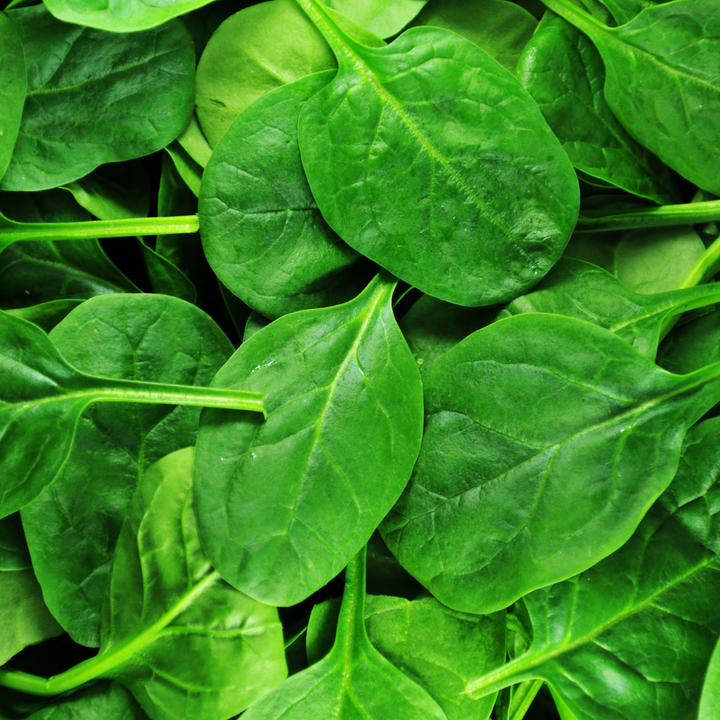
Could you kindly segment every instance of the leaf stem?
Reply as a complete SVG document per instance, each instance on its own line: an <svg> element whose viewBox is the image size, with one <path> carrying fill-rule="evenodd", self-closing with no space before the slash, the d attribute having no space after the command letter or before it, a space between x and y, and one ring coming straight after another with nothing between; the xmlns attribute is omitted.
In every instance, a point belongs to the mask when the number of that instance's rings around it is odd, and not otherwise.
<svg viewBox="0 0 720 720"><path fill-rule="evenodd" d="M591 15L579 7L569 0L542 0L543 3L551 10L559 15L579 29L589 35L597 35L598 30L603 31L609 29Z"/></svg>
<svg viewBox="0 0 720 720"><path fill-rule="evenodd" d="M684 225L692 225L700 223L720 220L720 200L645 208L628 212L613 214L604 214L600 211L586 211L578 220L576 231L581 232L600 232Z"/></svg>
<svg viewBox="0 0 720 720"><path fill-rule="evenodd" d="M514 690L510 705L510 709L509 720L522 720L527 713L533 701L544 684L543 680L540 679L536 680L529 680L519 684Z"/></svg>
<svg viewBox="0 0 720 720"><path fill-rule="evenodd" d="M213 571L199 582L182 597L180 601L154 623L135 636L100 653L95 657L83 662L64 672L48 679L18 671L0 668L0 686L39 696L52 696L74 689L94 679L108 675L112 670L128 660L134 655L159 637L166 626L185 609L208 587L220 579L219 573Z"/></svg>
<svg viewBox="0 0 720 720"><path fill-rule="evenodd" d="M100 220L76 222L36 223L16 223L0 218L0 247L14 241L61 240L86 239L149 235L192 233L199 231L198 215L148 218L136 218L117 220Z"/></svg>
<svg viewBox="0 0 720 720"><path fill-rule="evenodd" d="M344 655L351 652L354 645L369 642L366 631L365 620L366 561L366 546L351 560L345 571L345 584L333 651Z"/></svg>

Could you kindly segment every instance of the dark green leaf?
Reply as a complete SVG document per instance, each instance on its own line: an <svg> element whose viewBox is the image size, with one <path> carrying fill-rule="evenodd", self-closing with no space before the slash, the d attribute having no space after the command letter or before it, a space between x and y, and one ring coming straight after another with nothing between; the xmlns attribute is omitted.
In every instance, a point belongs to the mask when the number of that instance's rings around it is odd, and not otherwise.
<svg viewBox="0 0 720 720"><path fill-rule="evenodd" d="M24 54L21 40L17 31L6 15L2 14L0 18L0 127L2 131L0 135L0 179L3 175L10 162L20 126L27 87Z"/></svg>
<svg viewBox="0 0 720 720"><path fill-rule="evenodd" d="M589 36L601 54L605 65L605 97L614 114L635 139L684 177L708 191L720 194L720 181L717 171L720 158L720 70L717 60L720 49L720 17L716 0L678 0L664 3L645 9L631 21L616 28L607 27L579 9L569 0L543 0L545 4Z"/></svg>
<svg viewBox="0 0 720 720"><path fill-rule="evenodd" d="M574 166L590 176L661 204L677 202L679 198L671 180L667 167L630 136L611 111L603 93L605 71L602 58L590 40L564 19L549 11L525 49L518 71L518 78L534 98L548 123L558 137Z"/></svg>
<svg viewBox="0 0 720 720"><path fill-rule="evenodd" d="M365 626L365 553L364 548L347 568L345 589L335 643L332 650L323 660L290 678L274 692L254 704L243 717L243 720L304 720L311 717L344 718L361 718L368 720L445 720L446 716L432 698L419 686L384 658L370 643Z"/></svg>
<svg viewBox="0 0 720 720"><path fill-rule="evenodd" d="M67 299L63 300L55 300L23 308L7 310L8 314L18 317L38 325L44 332L48 333L76 307L85 300L80 299ZM0 260L0 268L2 265L2 260Z"/></svg>
<svg viewBox="0 0 720 720"><path fill-rule="evenodd" d="M203 168L188 152L179 142L174 141L165 148L172 160L180 176L195 196L199 196L201 183L203 172ZM159 209L159 214L162 214Z"/></svg>
<svg viewBox="0 0 720 720"><path fill-rule="evenodd" d="M140 238L140 250L151 281L153 292L175 297L192 304L196 303L197 295L196 288L186 275L167 258L150 247L144 240Z"/></svg>
<svg viewBox="0 0 720 720"><path fill-rule="evenodd" d="M375 531L367 543L367 592L373 595L389 595L411 599L417 597L424 589L399 563L389 550L378 531Z"/></svg>
<svg viewBox="0 0 720 720"><path fill-rule="evenodd" d="M13 514L0 519L0 571L7 570L26 570L32 567L21 521L19 514Z"/></svg>
<svg viewBox="0 0 720 720"><path fill-rule="evenodd" d="M247 319L242 337L242 342L246 342L251 337L265 327L270 324L269 320L253 310L250 314Z"/></svg>
<svg viewBox="0 0 720 720"><path fill-rule="evenodd" d="M257 602L230 587L211 566L200 545L192 496L193 449L180 450L156 463L141 479L124 521L113 561L109 595L103 610L102 642L98 658L88 662L111 667L102 674L123 681L152 720L226 720L281 683L286 675L282 629L275 609Z"/></svg>
<svg viewBox="0 0 720 720"><path fill-rule="evenodd" d="M657 363L668 371L680 374L694 371L720 361L720 311L715 311L703 317L695 319L691 322L675 328L672 332L660 346L658 353Z"/></svg>
<svg viewBox="0 0 720 720"><path fill-rule="evenodd" d="M403 490L417 456L422 430L422 394L418 369L393 318L391 302L395 282L379 274L354 301L327 309L310 310L284 316L248 339L215 378L213 384L248 387L265 393L268 420L260 424L249 414L203 413L198 437L195 490L201 536L211 561L228 582L260 601L283 606L298 603L336 576L367 540Z"/></svg>
<svg viewBox="0 0 720 720"><path fill-rule="evenodd" d="M53 703L48 707L38 711L29 716L28 720L147 720L147 717L128 691L119 684L114 682L97 683L70 696Z"/></svg>
<svg viewBox="0 0 720 720"><path fill-rule="evenodd" d="M523 49L532 36L538 21L528 12L517 4L503 0L484 0L480 3L469 0L430 0L411 25L435 26L456 32L477 45L494 58L510 72L514 72Z"/></svg>
<svg viewBox="0 0 720 720"><path fill-rule="evenodd" d="M149 29L165 23L171 19L206 5L213 0L154 0L123 0L118 3L104 1L99 3L95 0L45 0L45 4L53 15L63 21L119 33L124 33Z"/></svg>
<svg viewBox="0 0 720 720"><path fill-rule="evenodd" d="M470 692L481 693L531 677L546 679L556 696L578 720L616 720L620 718L641 718L645 720L672 720L696 717L704 675L720 628L720 607L716 601L720 588L718 553L720 542L718 469L720 465L720 420L714 419L689 430L675 480L648 513L626 545L594 567L565 582L535 592L524 598L533 623L534 641L526 654L469 685Z"/></svg>
<svg viewBox="0 0 720 720"><path fill-rule="evenodd" d="M125 404L121 405L94 405L82 417L75 433L75 447L54 485L23 510L25 527L32 553L35 570L54 615L75 640L83 645L98 646L100 639L100 613L107 586L110 563L120 528L134 490L150 465L166 455L195 442L200 408ZM64 358L80 371L111 378L206 386L233 351L230 342L210 318L193 306L170 297L121 295L96 298L77 309L53 330L51 338Z"/></svg>
<svg viewBox="0 0 720 720"><path fill-rule="evenodd" d="M504 319L477 332L448 352L423 376L426 419L421 452L408 488L381 527L383 537L398 560L444 604L468 612L485 613L504 608L528 592L580 573L623 545L650 506L674 477L685 430L720 399L720 365L689 375L672 375L661 370L622 339L604 329L572 318L532 313Z"/></svg>
<svg viewBox="0 0 720 720"><path fill-rule="evenodd" d="M54 18L43 5L8 12L22 39L28 73L28 89L20 130L10 165L0 184L3 190L38 190L55 187L84 176L103 163L131 159L153 152L165 146L181 132L192 112L194 55L191 41L182 23L176 20L144 33L118 34L62 23Z"/></svg>
<svg viewBox="0 0 720 720"><path fill-rule="evenodd" d="M720 284L716 283L658 294L639 294L628 289L608 272L594 265L570 258L562 258L532 292L515 300L500 314L501 318L528 312L549 313L573 317L604 327L623 338L649 359L655 359L663 323L668 318L699 307L705 307L720 301Z"/></svg>
<svg viewBox="0 0 720 720"><path fill-rule="evenodd" d="M484 305L511 299L535 284L550 268L564 248L577 219L578 181L566 156L526 91L506 70L474 44L442 29L412 28L386 47L373 49L358 43L345 34L318 0L299 0L341 58L337 79L305 104L300 116L299 135L302 160L316 202L327 222L348 244L405 281L435 297L462 305Z"/></svg>
<svg viewBox="0 0 720 720"><path fill-rule="evenodd" d="M199 205L201 236L208 261L222 283L254 310L271 319L291 312L341 303L355 296L367 281L368 272L361 272L358 267L359 256L330 229L317 208L304 174L297 142L297 120L303 104L332 80L334 71L311 75L267 93L250 106L235 120L216 147L203 175Z"/></svg>

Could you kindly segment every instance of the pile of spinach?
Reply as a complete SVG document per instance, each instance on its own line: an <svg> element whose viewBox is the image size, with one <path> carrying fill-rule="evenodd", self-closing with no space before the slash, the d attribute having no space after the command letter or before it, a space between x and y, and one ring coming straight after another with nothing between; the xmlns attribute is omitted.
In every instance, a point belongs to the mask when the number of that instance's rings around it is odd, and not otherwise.
<svg viewBox="0 0 720 720"><path fill-rule="evenodd" d="M227 720L240 714L250 720L471 720L559 717L563 720L710 720L720 713L720 282L720 5L718 0L52 0L13 0L0 15L0 720Z"/></svg>

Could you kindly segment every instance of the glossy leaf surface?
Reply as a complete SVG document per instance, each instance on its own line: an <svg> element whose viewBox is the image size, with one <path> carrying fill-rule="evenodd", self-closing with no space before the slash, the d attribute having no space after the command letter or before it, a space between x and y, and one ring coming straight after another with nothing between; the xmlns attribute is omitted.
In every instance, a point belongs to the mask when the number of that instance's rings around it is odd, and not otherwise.
<svg viewBox="0 0 720 720"><path fill-rule="evenodd" d="M398 720L445 720L446 716L432 698L419 686L384 658L369 642L365 625L365 553L364 548L353 561L346 572L346 582L335 643L329 654L320 662L293 676L274 692L253 705L244 716L244 720L303 720L321 713L323 717L346 718L363 718L367 720L385 720L391 717Z"/></svg>
<svg viewBox="0 0 720 720"><path fill-rule="evenodd" d="M505 0L485 0L481 3L477 3L472 0L432 0L424 8L410 26L419 25L441 27L459 34L477 45L494 58L510 72L514 73L521 53L532 36L538 22L532 15L519 5Z"/></svg>
<svg viewBox="0 0 720 720"><path fill-rule="evenodd" d="M381 526L382 535L398 560L444 604L466 612L485 613L503 608L529 592L579 573L617 549L630 537L641 518L674 476L685 431L720 398L720 365L678 377L661 370L619 337L595 325L557 315L527 314L504 319L476 332L442 357L424 376L426 422L421 452L408 488Z"/></svg>
<svg viewBox="0 0 720 720"><path fill-rule="evenodd" d="M276 609L253 601L224 582L210 565L200 545L192 496L192 448L175 452L150 468L139 484L123 524L114 557L108 600L103 611L102 642L99 657L88 662L98 665L113 663L103 674L117 678L128 687L151 719L226 720L284 681L286 670L281 629Z"/></svg>
<svg viewBox="0 0 720 720"><path fill-rule="evenodd" d="M297 142L297 120L303 104L332 80L334 71L311 75L265 94L238 117L217 146L203 176L199 206L202 241L209 263L225 286L256 311L272 319L291 312L345 302L360 291L364 273L358 273L359 255L342 241L328 226L317 208L304 174Z"/></svg>
<svg viewBox="0 0 720 720"><path fill-rule="evenodd" d="M198 64L196 110L201 128L211 147L216 145L238 115L263 94L284 84L300 79L306 75L334 68L336 63L332 53L322 36L309 21L294 0L273 0L245 8L226 20L214 34L207 46Z"/></svg>
<svg viewBox="0 0 720 720"><path fill-rule="evenodd" d="M720 181L716 170L720 156L720 68L716 61L720 47L720 9L714 0L676 0L645 9L631 21L616 28L609 28L578 8L569 0L543 0L548 7L560 14L590 37L602 56L606 68L605 96L612 111L633 137L681 175L706 190L720 195Z"/></svg>
<svg viewBox="0 0 720 720"><path fill-rule="evenodd" d="M22 42L17 31L6 15L2 14L0 18L0 175L1 179L11 159L20 126L27 87L25 64Z"/></svg>
<svg viewBox="0 0 720 720"><path fill-rule="evenodd" d="M595 265L563 257L532 292L515 300L500 314L501 318L528 312L552 313L580 319L604 327L623 338L644 355L654 360L657 351L663 320L695 308L708 306L720 301L720 284L716 283L658 294L640 294L627 289L609 273Z"/></svg>
<svg viewBox="0 0 720 720"><path fill-rule="evenodd" d="M678 197L667 168L628 133L615 117L604 97L605 69L602 58L593 44L586 36L561 17L548 13L526 47L518 69L518 77L536 101L548 123L560 140L573 165L584 173L661 204L676 202Z"/></svg>
<svg viewBox="0 0 720 720"><path fill-rule="evenodd" d="M398 33L420 12L428 0L323 0L325 5L350 18L376 35L381 38L388 38Z"/></svg>
<svg viewBox="0 0 720 720"><path fill-rule="evenodd" d="M385 48L369 48L349 39L317 0L299 0L340 58L337 79L305 104L300 116L299 135L302 159L315 200L329 225L352 247L423 292L460 305L483 305L510 299L534 284L547 272L563 250L577 219L577 180L569 162L528 94L503 67L472 43L442 29L412 28Z"/></svg>
<svg viewBox="0 0 720 720"><path fill-rule="evenodd" d="M89 404L96 401L136 402L203 406L209 404L248 409L248 400L260 407L258 395L183 386L104 378L79 372L63 358L45 333L33 324L0 311L0 366L4 381L0 389L0 453L3 459L3 475L0 479L0 517L4 517L32 502L58 475L69 455L80 415Z"/></svg>
<svg viewBox="0 0 720 720"><path fill-rule="evenodd" d="M466 683L476 676L480 667L492 670L502 665L505 659L505 613L498 613L487 616L472 615L451 610L428 595L412 601L397 597L367 595L366 600L365 621L370 642L389 661L428 692L440 706L449 720L487 720L495 702L495 695L474 699L465 694ZM331 650L340 605L333 600L314 607L308 630L307 644L309 661L317 662Z"/></svg>
<svg viewBox="0 0 720 720"><path fill-rule="evenodd" d="M10 165L0 184L3 190L40 190L57 186L84 176L102 163L131 159L156 151L176 137L186 124L192 111L194 56L191 40L180 21L173 21L159 28L142 33L118 34L62 23L54 18L43 5L9 11L9 15L22 39L28 73L28 89L20 130ZM152 85L152 94L145 90Z"/></svg>
<svg viewBox="0 0 720 720"><path fill-rule="evenodd" d="M45 0L45 4L55 17L63 21L119 33L125 33L149 29L162 24L173 18L209 4L213 0L138 0L103 0L99 3L95 0Z"/></svg>
<svg viewBox="0 0 720 720"><path fill-rule="evenodd" d="M469 686L472 692L480 692L529 677L544 678L552 687L554 693L578 720L611 720L628 717L653 720L696 717L703 680L720 628L720 610L715 600L720 589L718 501L718 483L720 424L716 418L689 430L676 478L648 513L626 545L594 567L569 580L524 597L532 621L535 639L527 653Z"/></svg>
<svg viewBox="0 0 720 720"><path fill-rule="evenodd" d="M201 408L127 404L98 404L88 409L79 420L75 435L74 448L55 483L23 511L23 518L34 566L52 612L77 643L96 647L100 641L100 612L107 589L111 558L132 494L150 465L172 452L194 444ZM108 378L206 386L233 352L231 344L216 324L199 309L173 298L156 295L116 295L91 299L75 310L52 331L51 338L59 352L74 367L83 372Z"/></svg>
<svg viewBox="0 0 720 720"><path fill-rule="evenodd" d="M203 412L197 447L195 491L201 537L212 563L229 583L260 601L282 606L298 603L333 578L365 543L405 487L416 459L422 432L422 390L417 366L395 322L390 305L395 282L381 274L352 302L326 309L304 311L282 317L245 341L212 384L249 387L264 394L269 419L261 424L249 415Z"/></svg>

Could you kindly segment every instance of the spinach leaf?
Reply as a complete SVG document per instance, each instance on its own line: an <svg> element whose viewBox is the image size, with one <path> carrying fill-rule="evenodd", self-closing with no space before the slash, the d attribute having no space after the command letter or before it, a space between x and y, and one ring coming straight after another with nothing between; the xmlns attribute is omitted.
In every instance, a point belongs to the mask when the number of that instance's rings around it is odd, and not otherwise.
<svg viewBox="0 0 720 720"><path fill-rule="evenodd" d="M211 156L212 150L199 124L196 111L194 111L183 132L178 136L177 141L193 160L202 168L206 166Z"/></svg>
<svg viewBox="0 0 720 720"><path fill-rule="evenodd" d="M89 407L76 426L73 449L54 484L23 510L23 521L36 572L51 611L76 642L94 647L100 645L100 613L107 588L111 558L132 494L151 464L176 450L194 444L201 408L127 404L100 404ZM65 360L80 371L109 378L200 386L207 385L232 352L232 345L213 321L197 308L173 298L156 295L117 295L97 297L81 305L54 329L50 337Z"/></svg>
<svg viewBox="0 0 720 720"><path fill-rule="evenodd" d="M370 643L365 626L365 549L353 559L346 572L345 587L335 643L332 650L322 661L291 677L274 692L254 704L243 717L247 720L300 720L315 716L320 707L326 717L361 717L367 720L385 720L390 717L399 720L445 720L445 714L424 690L384 658Z"/></svg>
<svg viewBox="0 0 720 720"><path fill-rule="evenodd" d="M370 643L389 661L428 692L440 706L449 720L488 720L495 701L495 696L487 696L480 699L471 698L465 692L466 683L483 668L489 671L501 666L505 659L505 612L488 615L472 615L451 610L429 596L411 600L394 597L368 595L366 599L365 622ZM331 650L339 611L339 604L333 599L313 608L307 635L308 658L312 662L317 662Z"/></svg>
<svg viewBox="0 0 720 720"><path fill-rule="evenodd" d="M135 158L161 149L180 133L192 112L194 55L191 41L181 22L173 21L156 29L134 34L118 34L62 23L54 18L43 5L13 10L8 13L22 40L28 72L28 89L19 133L10 164L0 183L2 190L39 190L55 187L82 177L103 163Z"/></svg>
<svg viewBox="0 0 720 720"><path fill-rule="evenodd" d="M38 325L44 332L48 333L77 306L84 301L81 299L65 299L51 301L23 308L6 310L8 314L18 317ZM0 267L3 263L0 259Z"/></svg>
<svg viewBox="0 0 720 720"><path fill-rule="evenodd" d="M252 392L105 378L80 372L64 360L46 334L36 326L0 311L0 366L4 380L0 390L0 452L3 458L3 475L0 479L0 518L8 515L33 501L54 481L68 458L80 415L90 403L101 401L153 403L158 404L233 407L263 411L261 396Z"/></svg>
<svg viewBox="0 0 720 720"><path fill-rule="evenodd" d="M237 116L254 101L268 91L311 74L334 68L336 64L332 53L322 36L307 19L294 0L271 0L244 9L227 19L212 36L198 64L196 84L196 112L202 131L213 149Z"/></svg>
<svg viewBox="0 0 720 720"><path fill-rule="evenodd" d="M668 371L679 374L691 372L720 361L720 311L715 311L676 328L659 347L657 363Z"/></svg>
<svg viewBox="0 0 720 720"><path fill-rule="evenodd" d="M203 412L197 446L195 492L201 538L212 563L228 582L257 600L282 606L298 603L333 578L365 543L405 487L419 450L422 431L422 391L418 369L393 318L391 302L395 281L381 273L354 301L327 309L309 310L284 316L246 340L214 380L212 385L241 386L264 393L268 417L265 423L257 423L251 414Z"/></svg>
<svg viewBox="0 0 720 720"><path fill-rule="evenodd" d="M563 257L530 294L517 298L500 313L501 318L528 312L552 313L584 320L606 328L626 340L650 360L655 358L664 322L668 318L699 307L704 307L720 301L720 283L655 294L640 294L627 289L605 270L579 260Z"/></svg>
<svg viewBox="0 0 720 720"><path fill-rule="evenodd" d="M165 23L171 19L206 5L213 0L158 0L107 0L99 3L92 0L44 0L45 4L53 15L63 21L119 33L124 33L149 29Z"/></svg>
<svg viewBox="0 0 720 720"><path fill-rule="evenodd" d="M476 44L495 59L509 71L514 72L523 49L533 35L538 23L532 15L519 5L505 0L485 0L481 3L476 3L471 0L430 0L410 26L430 26L439 27L455 32Z"/></svg>
<svg viewBox="0 0 720 720"><path fill-rule="evenodd" d="M21 40L17 31L6 15L2 13L0 20L0 124L2 131L0 138L0 179L3 176L10 162L20 126L27 87L24 54Z"/></svg>
<svg viewBox="0 0 720 720"><path fill-rule="evenodd" d="M543 678L552 686L553 692L578 720L609 720L624 716L650 720L696 717L704 673L717 639L720 616L715 598L720 590L717 553L718 537L717 507L720 423L716 418L688 431L676 479L648 513L626 545L594 567L565 582L535 592L523 598L533 622L534 640L527 654L467 685L474 695L497 690L501 686L530 677Z"/></svg>
<svg viewBox="0 0 720 720"><path fill-rule="evenodd" d="M204 168L200 165L178 141L174 141L165 148L168 155L172 160L178 173L184 182L196 197L200 195L200 187ZM166 214L158 210L158 214Z"/></svg>
<svg viewBox="0 0 720 720"><path fill-rule="evenodd" d="M720 643L718 643L712 656L706 675L701 698L699 711L698 720L712 720L717 717L720 712Z"/></svg>
<svg viewBox="0 0 720 720"><path fill-rule="evenodd" d="M349 245L423 292L460 305L483 305L511 299L537 282L559 257L577 220L578 184L567 158L525 89L502 67L474 44L442 29L412 28L384 48L369 48L353 40L342 30L318 0L298 0L329 42L341 64L335 80L305 104L300 114L299 136L302 159L313 195L326 221Z"/></svg>
<svg viewBox="0 0 720 720"><path fill-rule="evenodd" d="M116 682L101 682L84 689L68 698L63 699L30 715L28 720L147 720L147 717L128 691Z"/></svg>
<svg viewBox="0 0 720 720"><path fill-rule="evenodd" d="M19 514L13 514L0 519L0 570L29 570L32 566Z"/></svg>
<svg viewBox="0 0 720 720"><path fill-rule="evenodd" d="M297 142L297 120L303 104L332 80L334 71L311 75L271 91L256 101L236 119L217 146L203 176L199 205L200 226L204 249L209 263L225 286L252 308L270 319L295 311L337 304L355 296L367 282L367 273L358 272L359 255L349 247L330 229L317 208L304 174Z"/></svg>
<svg viewBox="0 0 720 720"><path fill-rule="evenodd" d="M715 0L678 0L647 8L629 22L617 28L609 28L581 10L569 0L542 0L546 5L588 35L599 51L605 64L605 97L614 114L636 140L691 182L715 194L720 194L720 181L716 170L720 156L717 149L720 145L720 72L716 59L719 51L720 21Z"/></svg>
<svg viewBox="0 0 720 720"><path fill-rule="evenodd" d="M323 0L325 5L343 14L381 38L387 38L399 33L421 10L428 0Z"/></svg>
<svg viewBox="0 0 720 720"><path fill-rule="evenodd" d="M689 375L673 375L661 370L622 339L604 329L573 318L535 313L509 317L474 333L437 361L423 377L426 419L421 453L406 491L380 527L385 541L403 566L443 603L464 612L486 613L505 608L524 594L584 571L622 545L675 474L685 431L720 399L720 366L716 365Z"/></svg>
<svg viewBox="0 0 720 720"><path fill-rule="evenodd" d="M579 170L589 175L589 180L599 179L660 204L671 203L679 199L667 168L628 133L612 113L603 93L605 71L602 58L590 40L564 19L548 11L525 49L518 68L518 77L537 103L548 123L560 140L572 163Z"/></svg>
<svg viewBox="0 0 720 720"><path fill-rule="evenodd" d="M61 693L98 677L114 677L127 686L152 720L187 719L225 720L282 682L286 674L282 633L276 609L256 602L230 587L209 564L199 541L192 496L193 448L185 448L153 464L139 484L125 518L114 556L109 591L103 610L102 642L98 655L49 680L8 670L0 670L0 679L5 685L31 693L51 695Z"/></svg>

